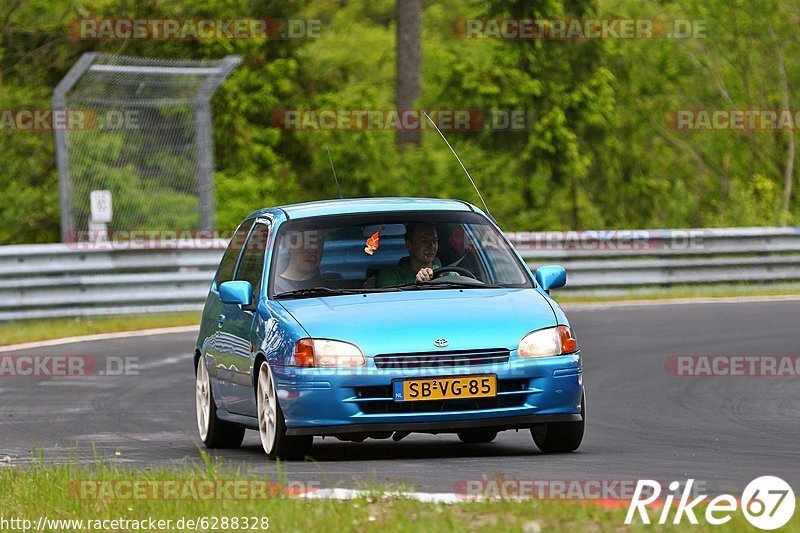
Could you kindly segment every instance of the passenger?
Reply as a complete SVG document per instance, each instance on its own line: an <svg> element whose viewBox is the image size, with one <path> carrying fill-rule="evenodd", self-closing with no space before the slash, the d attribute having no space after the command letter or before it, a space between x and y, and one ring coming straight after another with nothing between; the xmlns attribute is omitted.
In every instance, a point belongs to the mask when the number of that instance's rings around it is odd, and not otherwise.
<svg viewBox="0 0 800 533"><path fill-rule="evenodd" d="M405 244L409 252L407 262L401 259L401 264L383 270L378 274L377 285L381 287L409 284L416 282L432 281L434 274L434 262L438 249L438 235L434 225L422 223L420 224L406 224Z"/></svg>
<svg viewBox="0 0 800 533"><path fill-rule="evenodd" d="M296 290L324 286L325 281L321 276L319 271L325 239L325 234L320 231L313 230L309 231L293 231L287 232L282 241L282 246L288 250L289 260L287 266L275 279L274 289L275 294Z"/></svg>

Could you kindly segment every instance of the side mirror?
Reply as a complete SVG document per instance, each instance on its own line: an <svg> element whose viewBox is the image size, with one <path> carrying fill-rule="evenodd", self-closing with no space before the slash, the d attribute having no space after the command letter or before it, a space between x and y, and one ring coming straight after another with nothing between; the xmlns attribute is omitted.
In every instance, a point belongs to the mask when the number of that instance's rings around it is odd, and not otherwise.
<svg viewBox="0 0 800 533"><path fill-rule="evenodd" d="M249 281L228 281L223 283L219 287L219 292L221 301L226 304L239 304L243 306L249 306L252 301L252 287Z"/></svg>
<svg viewBox="0 0 800 533"><path fill-rule="evenodd" d="M566 285L567 277L566 270L561 265L546 265L540 267L536 270L535 277L537 282L541 287L544 290L549 292L549 290L562 287Z"/></svg>

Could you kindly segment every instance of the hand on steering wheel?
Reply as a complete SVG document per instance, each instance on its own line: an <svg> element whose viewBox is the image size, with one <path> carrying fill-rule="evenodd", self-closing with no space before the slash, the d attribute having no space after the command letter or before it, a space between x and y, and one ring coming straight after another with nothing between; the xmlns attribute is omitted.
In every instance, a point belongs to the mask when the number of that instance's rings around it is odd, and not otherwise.
<svg viewBox="0 0 800 533"><path fill-rule="evenodd" d="M452 272L459 274L459 275L468 277L473 279L477 279L475 275L472 272L465 268L459 267L443 267L434 271L433 279L437 279L443 276Z"/></svg>

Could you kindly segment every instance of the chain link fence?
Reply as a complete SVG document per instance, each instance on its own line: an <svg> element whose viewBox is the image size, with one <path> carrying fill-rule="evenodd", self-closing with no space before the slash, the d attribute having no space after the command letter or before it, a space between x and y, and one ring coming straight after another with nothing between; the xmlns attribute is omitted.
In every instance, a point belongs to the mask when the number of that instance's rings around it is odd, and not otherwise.
<svg viewBox="0 0 800 533"><path fill-rule="evenodd" d="M55 129L61 216L61 235L63 243L73 241L81 232L97 228L90 209L90 191L102 190L111 192L113 210L110 221L102 220L108 230L212 229L214 216L213 147L210 100L221 83L242 60L237 56L229 56L217 61L168 60L88 53L82 56L55 89L53 100L54 114L61 113L66 117L65 127Z"/></svg>

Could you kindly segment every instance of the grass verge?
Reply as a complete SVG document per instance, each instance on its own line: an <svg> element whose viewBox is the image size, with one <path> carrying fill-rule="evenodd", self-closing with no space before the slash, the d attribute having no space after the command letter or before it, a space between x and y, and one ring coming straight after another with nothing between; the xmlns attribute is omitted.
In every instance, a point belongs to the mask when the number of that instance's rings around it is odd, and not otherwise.
<svg viewBox="0 0 800 533"><path fill-rule="evenodd" d="M94 530L135 531L143 529L128 521L171 520L169 530L228 531L243 530L247 518L248 531L264 531L267 523L270 531L436 531L507 531L531 533L550 531L684 530L686 526L647 526L640 524L625 526L626 505L610 508L589 502L549 501L494 501L447 504L425 503L402 497L387 497L377 490L363 497L351 500L308 500L289 495L279 490L251 499L224 497L188 499L178 496L171 498L157 497L119 498L131 494L132 486L162 487L171 482L191 483L239 480L265 481L241 470L223 473L206 458L206 467L129 471L98 463L93 465L50 465L36 464L24 468L0 467L0 495L4 504L0 519L28 520L33 530L41 518L48 521L43 531L77 531ZM725 530L751 530L740 512L736 512ZM692 531L717 531L700 517L700 525L691 527ZM800 526L796 520L786 526L785 531L800 531ZM199 521L199 527L186 527L186 519ZM82 520L82 523L54 523L53 520ZM659 510L650 512L652 520L658 520ZM277 486L287 486L286 479L277 479ZM86 492L86 487L103 487ZM113 524L99 521L119 520ZM148 494L162 494L157 489Z"/></svg>
<svg viewBox="0 0 800 533"><path fill-rule="evenodd" d="M179 326L198 325L200 321L200 311L175 313L154 313L139 315L119 315L94 317L61 318L22 320L18 321L0 322L0 346L19 343L32 342L75 336Z"/></svg>
<svg viewBox="0 0 800 533"><path fill-rule="evenodd" d="M552 291L553 297L560 303L584 303L622 301L651 300L664 300L694 298L703 298L760 297L783 296L800 296L800 285L794 284L783 286L755 286L751 284L724 284L720 285L680 285L662 288L649 288L633 289L622 292L603 293L602 291L577 291L573 293L556 290Z"/></svg>

